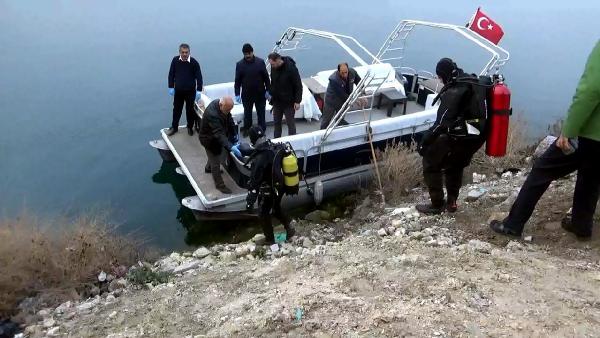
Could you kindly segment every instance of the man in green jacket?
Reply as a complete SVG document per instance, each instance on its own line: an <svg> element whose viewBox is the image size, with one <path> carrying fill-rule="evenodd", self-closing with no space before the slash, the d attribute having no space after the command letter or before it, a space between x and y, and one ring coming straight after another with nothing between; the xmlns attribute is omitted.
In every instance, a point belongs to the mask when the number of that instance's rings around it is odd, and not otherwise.
<svg viewBox="0 0 600 338"><path fill-rule="evenodd" d="M589 58L577 88L560 136L535 163L508 215L503 221L492 221L489 227L496 232L507 235L520 236L524 226L530 217L539 199L547 189L551 182L574 171L578 171L573 200L572 216L563 219L562 224L563 229L574 234L580 239L588 239L592 236L593 219L600 191L600 41L598 41Z"/></svg>

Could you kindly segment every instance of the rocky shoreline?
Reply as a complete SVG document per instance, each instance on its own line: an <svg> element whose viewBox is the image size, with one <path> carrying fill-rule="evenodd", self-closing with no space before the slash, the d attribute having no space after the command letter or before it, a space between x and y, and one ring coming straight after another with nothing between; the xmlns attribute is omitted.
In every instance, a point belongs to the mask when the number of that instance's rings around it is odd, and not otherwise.
<svg viewBox="0 0 600 338"><path fill-rule="evenodd" d="M536 336L559 335L594 336L600 328L600 268L597 238L590 244L581 244L557 229L551 230L561 236L560 248L551 248L542 235L528 234L521 240L498 238L487 229L488 218L499 218L508 210L525 176L524 171L505 171L492 179L473 173L473 183L464 187L458 213L435 216L421 216L410 203L386 209L367 198L353 210L352 217L325 221L326 213L319 211L296 223L298 234L287 244L266 246L261 233L248 242L201 247L193 252L173 253L151 264L141 262L129 270L127 276L118 277L102 272L98 281L107 285L106 291L82 302L67 302L54 309L41 309L36 315L37 322L26 327L18 337L66 336L71 337L135 337L158 336L198 337L217 336L313 336L324 337L347 336ZM551 198L571 190L575 178L571 177L553 184L549 192ZM423 191L414 193L420 199L426 198ZM136 280L131 276L137 272L145 272ZM539 224L553 223L550 218ZM550 213L554 219L562 215Z"/></svg>

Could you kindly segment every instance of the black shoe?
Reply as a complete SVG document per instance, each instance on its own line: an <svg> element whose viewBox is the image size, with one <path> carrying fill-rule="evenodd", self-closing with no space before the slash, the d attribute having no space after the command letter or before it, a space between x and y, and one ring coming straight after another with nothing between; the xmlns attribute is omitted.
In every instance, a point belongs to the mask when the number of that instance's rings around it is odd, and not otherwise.
<svg viewBox="0 0 600 338"><path fill-rule="evenodd" d="M457 211L457 202L455 198L448 198L447 201L446 205L446 209L449 213L453 213Z"/></svg>
<svg viewBox="0 0 600 338"><path fill-rule="evenodd" d="M289 241L296 233L295 229L292 227L288 227L290 228L286 229L286 240L288 240Z"/></svg>
<svg viewBox="0 0 600 338"><path fill-rule="evenodd" d="M242 135L243 138L247 138L249 134L249 130L245 128L243 128L241 129Z"/></svg>
<svg viewBox="0 0 600 338"><path fill-rule="evenodd" d="M177 130L179 129L173 128L169 128L166 134L168 135L166 136L172 136L179 131Z"/></svg>
<svg viewBox="0 0 600 338"><path fill-rule="evenodd" d="M564 230L573 234L580 240L589 240L591 237L591 233L586 233L582 232L573 225L571 217L566 216L568 217L563 218L561 222L561 226Z"/></svg>
<svg viewBox="0 0 600 338"><path fill-rule="evenodd" d="M188 126L187 130L188 128L188 135L192 136L194 132L193 133L193 128L189 128Z"/></svg>
<svg viewBox="0 0 600 338"><path fill-rule="evenodd" d="M218 189L221 193L226 194L232 194L232 192L228 187L223 185L224 186L217 186L217 191Z"/></svg>
<svg viewBox="0 0 600 338"><path fill-rule="evenodd" d="M426 204L418 204L415 206L417 211L427 215L432 215L441 214L444 210L444 205L436 206L430 203Z"/></svg>
<svg viewBox="0 0 600 338"><path fill-rule="evenodd" d="M509 236L520 237L521 233L518 232L507 227L506 228L504 224L502 221L494 220L490 222L490 228L495 232L501 234Z"/></svg>

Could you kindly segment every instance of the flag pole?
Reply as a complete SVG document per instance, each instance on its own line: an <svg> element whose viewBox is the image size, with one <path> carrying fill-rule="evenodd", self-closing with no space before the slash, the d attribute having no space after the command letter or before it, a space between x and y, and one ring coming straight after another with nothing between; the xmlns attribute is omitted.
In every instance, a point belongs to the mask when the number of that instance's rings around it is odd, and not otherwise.
<svg viewBox="0 0 600 338"><path fill-rule="evenodd" d="M480 10L480 7L478 7L475 13L474 13L465 27L468 28L471 26L472 26L473 21L475 17Z"/></svg>

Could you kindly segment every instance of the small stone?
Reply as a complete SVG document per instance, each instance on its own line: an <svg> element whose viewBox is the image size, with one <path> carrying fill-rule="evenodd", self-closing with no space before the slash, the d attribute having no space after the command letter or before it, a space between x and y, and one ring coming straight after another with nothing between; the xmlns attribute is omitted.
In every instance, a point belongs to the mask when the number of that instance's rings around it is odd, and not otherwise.
<svg viewBox="0 0 600 338"><path fill-rule="evenodd" d="M43 309L37 312L37 314L41 317L46 317L50 315L51 311L50 309Z"/></svg>
<svg viewBox="0 0 600 338"><path fill-rule="evenodd" d="M58 333L60 329L61 328L57 326L55 327L54 327L48 330L47 335L52 336L56 336Z"/></svg>
<svg viewBox="0 0 600 338"><path fill-rule="evenodd" d="M220 259L225 262L230 262L234 261L236 257L235 253L227 251L223 252L221 252L219 256Z"/></svg>
<svg viewBox="0 0 600 338"><path fill-rule="evenodd" d="M273 252L278 252L279 250L280 249L278 244L276 242L274 245L273 243L270 247L270 251Z"/></svg>
<svg viewBox="0 0 600 338"><path fill-rule="evenodd" d="M525 236L524 239L524 241L528 242L532 242L533 240L533 238L530 234L529 236Z"/></svg>
<svg viewBox="0 0 600 338"><path fill-rule="evenodd" d="M188 258L193 256L193 253L188 251L184 252L182 254L183 257Z"/></svg>
<svg viewBox="0 0 600 338"><path fill-rule="evenodd" d="M391 224L392 226L397 228L401 227L404 222L402 221L404 220L397 219L396 220L392 220Z"/></svg>
<svg viewBox="0 0 600 338"><path fill-rule="evenodd" d="M533 158L537 158L541 156L546 150L548 148L556 141L557 137L550 135L548 135L539 143L534 152L533 157Z"/></svg>
<svg viewBox="0 0 600 338"><path fill-rule="evenodd" d="M477 188L479 189L473 189L469 191L467 196L465 200L470 202L475 201L482 197L486 192L486 190L482 188Z"/></svg>
<svg viewBox="0 0 600 338"><path fill-rule="evenodd" d="M474 172L472 176L472 179L473 183L479 183L483 182L486 178L486 175L482 174L479 174Z"/></svg>
<svg viewBox="0 0 600 338"><path fill-rule="evenodd" d="M504 172L501 176L502 179L511 179L513 176L512 172L508 171L506 172Z"/></svg>
<svg viewBox="0 0 600 338"><path fill-rule="evenodd" d="M303 243L302 241L302 246L306 248L310 248L313 247L314 244L313 243L309 238L304 238Z"/></svg>
<svg viewBox="0 0 600 338"><path fill-rule="evenodd" d="M522 244L517 241L514 241L514 240L507 243L506 248L507 250L512 251L523 250L524 248Z"/></svg>
<svg viewBox="0 0 600 338"><path fill-rule="evenodd" d="M411 212L412 208L406 207L402 208L397 208L392 211L390 215L393 216L401 215L405 215Z"/></svg>
<svg viewBox="0 0 600 338"><path fill-rule="evenodd" d="M176 267L173 271L173 273L177 274L185 272L196 268L200 265L201 261L196 259L192 259L192 260L185 262L182 264Z"/></svg>
<svg viewBox="0 0 600 338"><path fill-rule="evenodd" d="M211 251L205 247L201 247L199 248L193 252L192 256L196 258L201 259L211 254Z"/></svg>
<svg viewBox="0 0 600 338"><path fill-rule="evenodd" d="M400 228L396 230L394 234L395 237L401 237L405 235L406 233L406 229L404 228Z"/></svg>
<svg viewBox="0 0 600 338"><path fill-rule="evenodd" d="M489 254L490 253L492 249L492 245L490 243L477 240L473 239L468 242L468 246L473 250L478 252L485 253Z"/></svg>
<svg viewBox="0 0 600 338"><path fill-rule="evenodd" d="M107 279L107 274L103 271L101 271L98 276L98 281L101 282L105 282Z"/></svg>
<svg viewBox="0 0 600 338"><path fill-rule="evenodd" d="M239 246L235 249L235 253L237 257L241 257L246 255L250 253L250 250L248 246L242 245L240 246Z"/></svg>
<svg viewBox="0 0 600 338"><path fill-rule="evenodd" d="M110 313L108 317L111 319L113 318L118 314L117 311L114 311Z"/></svg>
<svg viewBox="0 0 600 338"><path fill-rule="evenodd" d="M422 232L418 231L413 231L415 232L411 232L409 236L411 240L419 240L424 237Z"/></svg>
<svg viewBox="0 0 600 338"><path fill-rule="evenodd" d="M63 303L56 308L55 311L56 313L61 314L65 313L66 311L72 307L72 302L70 301L66 301L68 302Z"/></svg>
<svg viewBox="0 0 600 338"><path fill-rule="evenodd" d="M388 235L393 235L395 233L396 229L396 227L392 226L390 226L386 228L386 231Z"/></svg>
<svg viewBox="0 0 600 338"><path fill-rule="evenodd" d="M87 302L82 303L77 306L77 310L81 312L89 310L93 308L98 304L99 300L98 298L94 298L94 299L86 301Z"/></svg>
<svg viewBox="0 0 600 338"><path fill-rule="evenodd" d="M302 247L297 247L296 250L295 250L298 255L304 254L303 253L304 248Z"/></svg>
<svg viewBox="0 0 600 338"><path fill-rule="evenodd" d="M426 243L432 242L436 242L435 241L432 236L425 236L420 240Z"/></svg>
<svg viewBox="0 0 600 338"><path fill-rule="evenodd" d="M252 238L252 242L253 242L257 245L264 245L266 241L266 238L264 234L257 234Z"/></svg>
<svg viewBox="0 0 600 338"><path fill-rule="evenodd" d="M45 328L49 328L55 326L56 322L53 318L48 318L43 321L43 325Z"/></svg>
<svg viewBox="0 0 600 338"><path fill-rule="evenodd" d="M388 234L385 228L382 228L377 231L378 236L383 237L388 235Z"/></svg>

